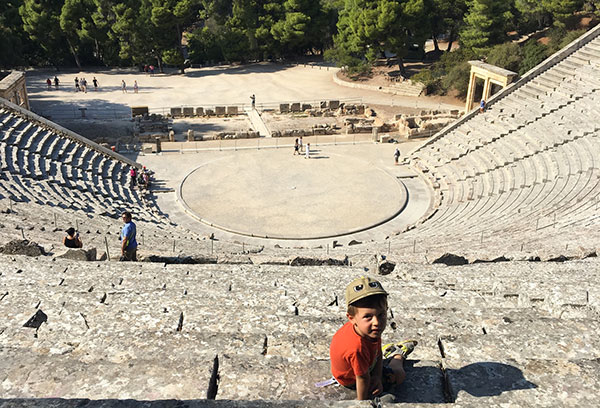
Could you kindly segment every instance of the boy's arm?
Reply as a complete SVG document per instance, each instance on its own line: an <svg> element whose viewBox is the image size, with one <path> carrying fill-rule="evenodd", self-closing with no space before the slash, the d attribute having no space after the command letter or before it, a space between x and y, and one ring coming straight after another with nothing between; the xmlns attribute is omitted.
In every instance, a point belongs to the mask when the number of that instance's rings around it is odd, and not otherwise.
<svg viewBox="0 0 600 408"><path fill-rule="evenodd" d="M382 369L383 365L382 360L382 356L381 352L378 356L376 364L372 372L369 390L371 395L375 395L379 394L383 391L382 378Z"/></svg>
<svg viewBox="0 0 600 408"><path fill-rule="evenodd" d="M357 400L367 400L371 397L369 392L370 382L371 380L370 375L368 372L363 376L356 376L356 382Z"/></svg>

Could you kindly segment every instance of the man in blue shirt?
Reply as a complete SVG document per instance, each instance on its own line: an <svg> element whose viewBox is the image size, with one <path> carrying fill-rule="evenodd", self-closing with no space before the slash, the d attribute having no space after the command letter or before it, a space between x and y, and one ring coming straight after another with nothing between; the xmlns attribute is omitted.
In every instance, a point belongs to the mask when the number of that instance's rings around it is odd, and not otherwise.
<svg viewBox="0 0 600 408"><path fill-rule="evenodd" d="M121 248L121 261L137 261L136 254L138 244L136 240L136 225L132 221L132 217L131 213L126 211L122 215L122 219L125 224L121 230L120 239L122 243Z"/></svg>

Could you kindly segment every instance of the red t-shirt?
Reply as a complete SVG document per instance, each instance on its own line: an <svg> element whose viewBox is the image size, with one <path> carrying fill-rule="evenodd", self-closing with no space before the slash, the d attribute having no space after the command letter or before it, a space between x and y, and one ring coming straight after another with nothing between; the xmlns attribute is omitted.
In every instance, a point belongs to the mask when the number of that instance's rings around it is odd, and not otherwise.
<svg viewBox="0 0 600 408"><path fill-rule="evenodd" d="M381 350L381 338L374 342L367 339L363 338L356 333L351 322L348 322L337 331L333 337L330 347L330 357L332 374L341 385L350 386L356 384L356 376L363 376L369 372L377 362L377 358Z"/></svg>

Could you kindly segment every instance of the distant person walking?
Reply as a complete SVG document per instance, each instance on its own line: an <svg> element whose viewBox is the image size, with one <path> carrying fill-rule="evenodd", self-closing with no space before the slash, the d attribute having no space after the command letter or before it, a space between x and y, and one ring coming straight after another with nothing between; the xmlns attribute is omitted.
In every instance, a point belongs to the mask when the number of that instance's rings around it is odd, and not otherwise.
<svg viewBox="0 0 600 408"><path fill-rule="evenodd" d="M54 78L54 84L56 89L60 88L59 87L59 80L56 75Z"/></svg>
<svg viewBox="0 0 600 408"><path fill-rule="evenodd" d="M136 239L136 225L132 221L132 216L130 212L127 211L122 213L122 218L124 225L121 231L120 237L121 243L121 254L120 261L137 261L137 253L136 255L138 245Z"/></svg>
<svg viewBox="0 0 600 408"><path fill-rule="evenodd" d="M296 137L294 147L294 151L293 155L297 155L296 154L300 155L299 150L299 139L297 138Z"/></svg>
<svg viewBox="0 0 600 408"><path fill-rule="evenodd" d="M486 101L483 99L481 99L480 104L480 110L479 108L480 113L483 113L485 109L486 105Z"/></svg>
<svg viewBox="0 0 600 408"><path fill-rule="evenodd" d="M133 84L134 93L136 93L137 95L138 91L138 85L137 80L134 80L134 86Z"/></svg>
<svg viewBox="0 0 600 408"><path fill-rule="evenodd" d="M398 147L397 146L394 153L394 157L395 165L398 165L399 162L400 152Z"/></svg>
<svg viewBox="0 0 600 408"><path fill-rule="evenodd" d="M300 154L302 153L303 149L303 139L301 135L298 140L299 150Z"/></svg>
<svg viewBox="0 0 600 408"><path fill-rule="evenodd" d="M155 67L152 65L151 64L149 68L150 70L150 75L153 76L154 74Z"/></svg>
<svg viewBox="0 0 600 408"><path fill-rule="evenodd" d="M81 90L85 93L87 93L87 80L83 77L82 77L80 82L81 84Z"/></svg>
<svg viewBox="0 0 600 408"><path fill-rule="evenodd" d="M305 153L305 158L309 159L310 157L310 143L308 143L306 144Z"/></svg>
<svg viewBox="0 0 600 408"><path fill-rule="evenodd" d="M50 90L51 90L52 82L50 78L47 78L46 82L47 86L47 89Z"/></svg>
<svg viewBox="0 0 600 408"><path fill-rule="evenodd" d="M121 85L122 93L127 93L126 84L124 80L122 80Z"/></svg>
<svg viewBox="0 0 600 408"><path fill-rule="evenodd" d="M252 109L255 109L255 104L256 98L254 94L252 94L250 98L251 100L251 105Z"/></svg>
<svg viewBox="0 0 600 408"><path fill-rule="evenodd" d="M97 91L98 87L98 81L95 76L94 76L92 81L94 86L94 90Z"/></svg>
<svg viewBox="0 0 600 408"><path fill-rule="evenodd" d="M75 88L78 93L80 90L79 80L76 76L74 80L75 84Z"/></svg>
<svg viewBox="0 0 600 408"><path fill-rule="evenodd" d="M66 230L67 236L63 237L63 245L68 248L82 248L83 245L81 240L79 237L79 233L72 227L71 227Z"/></svg>

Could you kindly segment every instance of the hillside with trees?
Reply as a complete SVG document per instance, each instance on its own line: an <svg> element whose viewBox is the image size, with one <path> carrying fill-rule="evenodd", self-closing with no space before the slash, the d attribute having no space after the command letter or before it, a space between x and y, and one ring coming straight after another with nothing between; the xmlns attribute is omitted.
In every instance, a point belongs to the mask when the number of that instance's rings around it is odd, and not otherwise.
<svg viewBox="0 0 600 408"><path fill-rule="evenodd" d="M484 59L491 63L522 73L538 63L578 34L582 17L600 15L600 0L198 0L6 0L0 3L0 68L7 69L20 66L140 66L153 63L160 70L166 65L177 67L183 73L190 64L206 64L288 60L311 56L323 57L345 68L350 75L367 75L375 61L384 57L396 64L401 74L405 76L404 62L409 59L437 61L412 78L427 84L429 92L442 93L456 87L461 95L468 59ZM425 55L424 45L429 38L433 43L433 50ZM532 33L538 33L525 40L516 40Z"/></svg>

